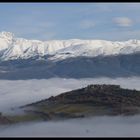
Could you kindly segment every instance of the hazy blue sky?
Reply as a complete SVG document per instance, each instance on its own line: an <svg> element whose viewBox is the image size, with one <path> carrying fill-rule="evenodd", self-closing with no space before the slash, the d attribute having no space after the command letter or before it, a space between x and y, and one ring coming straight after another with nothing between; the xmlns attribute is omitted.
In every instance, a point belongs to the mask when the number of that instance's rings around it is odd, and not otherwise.
<svg viewBox="0 0 140 140"><path fill-rule="evenodd" d="M13 32L16 36L25 38L30 39L39 39L43 40L58 39L70 39L74 38L81 39L96 39L117 40L140 39L140 3L0 3L0 31L6 31Z"/></svg>

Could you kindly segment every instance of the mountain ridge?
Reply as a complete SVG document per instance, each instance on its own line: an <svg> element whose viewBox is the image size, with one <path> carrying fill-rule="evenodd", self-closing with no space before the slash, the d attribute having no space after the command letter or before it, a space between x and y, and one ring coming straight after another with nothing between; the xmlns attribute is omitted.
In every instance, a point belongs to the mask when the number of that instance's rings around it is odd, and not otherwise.
<svg viewBox="0 0 140 140"><path fill-rule="evenodd" d="M16 38L14 34L9 32L4 32L4 31L0 33L0 60L2 61L20 59L28 59L39 55L41 57L47 55L52 55L49 59L53 61L58 61L63 60L67 58L73 58L81 56L90 57L103 56L114 55L127 54L131 54L140 52L140 40L132 39L134 40L122 41L116 41L96 40L83 40L79 39L59 40L51 40L47 41L33 40L29 40L22 38Z"/></svg>

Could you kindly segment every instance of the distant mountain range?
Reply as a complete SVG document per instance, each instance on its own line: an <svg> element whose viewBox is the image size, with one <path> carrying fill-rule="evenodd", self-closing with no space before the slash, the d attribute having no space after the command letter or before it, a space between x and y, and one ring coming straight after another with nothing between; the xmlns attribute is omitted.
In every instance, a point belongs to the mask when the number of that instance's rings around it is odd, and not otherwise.
<svg viewBox="0 0 140 140"><path fill-rule="evenodd" d="M61 40L43 41L35 40L28 40L21 38L16 38L12 33L8 32L1 32L0 35L0 79L38 79L55 77L74 78L79 78L100 77L104 76L111 77L121 77L136 76L140 76L140 40L130 40L122 42L117 41L93 40L79 40L81 39Z"/></svg>

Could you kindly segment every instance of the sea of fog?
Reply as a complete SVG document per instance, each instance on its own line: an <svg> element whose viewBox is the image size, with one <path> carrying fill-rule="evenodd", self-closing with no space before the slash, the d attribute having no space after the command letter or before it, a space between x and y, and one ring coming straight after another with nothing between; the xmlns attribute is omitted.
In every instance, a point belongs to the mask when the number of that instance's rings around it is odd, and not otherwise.
<svg viewBox="0 0 140 140"><path fill-rule="evenodd" d="M0 128L0 136L57 136L96 136L140 136L140 116L126 117L112 117L102 116L104 117L99 117L84 119L72 120L60 122L42 122L26 124L17 125L8 127ZM0 80L0 112L7 112L11 108L20 106L40 100L52 96L60 94L60 93L84 87L90 84L117 84L122 85L120 86L124 88L135 89L140 90L140 77L133 77L129 78L118 78L114 79L108 78L102 78L74 79L70 79L56 78L37 80L38 79L30 80L4 80Z"/></svg>
<svg viewBox="0 0 140 140"><path fill-rule="evenodd" d="M73 119L65 121L55 122L45 122L31 123L23 124L7 127L0 128L0 137L140 137L140 116L126 117L122 117L120 116L116 117L112 117L102 116L104 117L99 117L79 119Z"/></svg>

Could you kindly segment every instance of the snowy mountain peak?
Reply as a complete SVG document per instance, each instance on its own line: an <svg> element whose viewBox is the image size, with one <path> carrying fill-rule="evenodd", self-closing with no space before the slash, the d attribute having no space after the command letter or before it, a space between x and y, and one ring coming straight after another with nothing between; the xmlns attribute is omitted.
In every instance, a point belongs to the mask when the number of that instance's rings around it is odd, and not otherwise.
<svg viewBox="0 0 140 140"><path fill-rule="evenodd" d="M79 39L61 40L41 41L37 40L29 40L21 38L16 38L13 33L9 32L1 32L0 35L0 59L1 61L13 59L19 59L17 58L25 59L30 58L35 56L39 56L41 57L47 55L54 55L49 59L52 60L59 60L71 57L85 56L90 57L94 57L99 55L103 55L103 56L107 55L111 55L128 54L140 52L140 40L132 39L133 40L123 41L116 41L96 40L81 40Z"/></svg>
<svg viewBox="0 0 140 140"><path fill-rule="evenodd" d="M14 38L14 34L10 32L8 32L2 31L0 34L0 38L5 38L10 39Z"/></svg>

